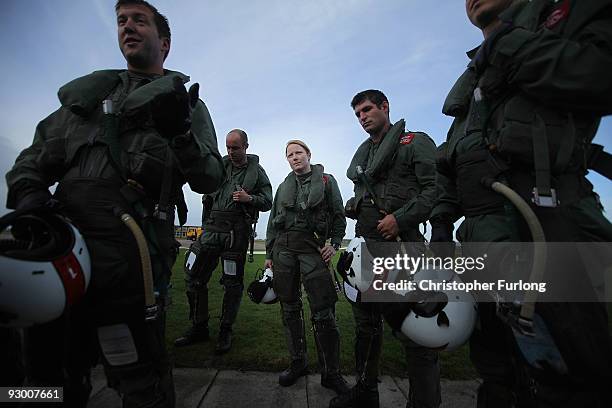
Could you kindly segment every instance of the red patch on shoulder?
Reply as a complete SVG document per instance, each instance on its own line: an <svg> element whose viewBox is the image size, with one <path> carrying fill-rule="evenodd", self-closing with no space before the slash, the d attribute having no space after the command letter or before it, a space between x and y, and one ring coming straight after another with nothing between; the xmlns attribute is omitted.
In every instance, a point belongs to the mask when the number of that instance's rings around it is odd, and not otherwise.
<svg viewBox="0 0 612 408"><path fill-rule="evenodd" d="M328 184L327 183L329 179L329 177L325 175L322 176L322 177L324 184Z"/></svg>
<svg viewBox="0 0 612 408"><path fill-rule="evenodd" d="M415 136L415 134L413 133L406 133L400 140L400 144L405 145L410 144L413 140Z"/></svg>
<svg viewBox="0 0 612 408"><path fill-rule="evenodd" d="M551 13L543 24L547 29L551 29L568 16L570 7L569 6L569 0L565 0L560 7L551 12Z"/></svg>

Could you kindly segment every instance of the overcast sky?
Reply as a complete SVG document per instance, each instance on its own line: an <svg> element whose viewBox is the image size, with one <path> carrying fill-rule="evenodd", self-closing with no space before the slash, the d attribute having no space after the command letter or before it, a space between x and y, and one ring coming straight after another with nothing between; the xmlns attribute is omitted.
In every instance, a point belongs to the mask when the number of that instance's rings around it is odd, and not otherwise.
<svg viewBox="0 0 612 408"><path fill-rule="evenodd" d="M201 1L152 1L169 18L172 32L172 46L164 67L184 72L201 85L200 95L209 108L216 128L220 153L225 154L225 135L231 128L242 128L248 133L250 141L249 153L258 154L275 190L290 170L284 156L285 142L290 139L302 139L311 147L313 163L321 163L338 181L345 201L352 195L352 185L345 176L346 169L357 146L366 138L349 105L353 94L368 88L380 89L389 97L392 122L405 117L408 129L427 132L438 144L443 141L451 121L441 113L441 106L448 91L467 64L466 52L482 40L480 32L468 23L461 0L418 1L414 0L235 0ZM3 61L0 78L0 171L4 174L12 165L19 151L31 143L36 124L59 106L56 94L60 86L76 77L101 69L126 67L117 43L113 0L70 1L66 0L3 0L0 16L0 40ZM612 207L612 182L592 173L590 177L608 209ZM201 212L200 196L185 188L189 209L188 224L199 225ZM595 140L611 149L612 120L605 118ZM266 212L260 219L258 234L263 238L268 217ZM6 185L0 182L0 201L6 203ZM354 237L353 224L348 224L347 237Z"/></svg>

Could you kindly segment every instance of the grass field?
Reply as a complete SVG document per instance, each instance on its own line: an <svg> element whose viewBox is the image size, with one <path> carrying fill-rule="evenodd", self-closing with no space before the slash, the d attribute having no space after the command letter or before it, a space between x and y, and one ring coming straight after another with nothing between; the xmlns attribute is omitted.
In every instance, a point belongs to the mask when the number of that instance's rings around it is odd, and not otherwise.
<svg viewBox="0 0 612 408"><path fill-rule="evenodd" d="M189 326L187 301L184 292L184 274L182 267L184 250L182 249L173 271L171 295L173 304L170 308L167 321L167 344L177 367L207 367L269 371L283 371L290 363L282 325L279 304L267 305L259 305L252 302L246 294L246 287L253 280L257 270L264 263L264 255L255 255L255 262L251 264L247 263L245 274L245 291L237 320L234 326L234 342L230 352L221 356L215 356L214 350L218 329L223 290L219 282L221 272L219 267L209 282L209 297L211 341L181 348L174 348L173 341ZM349 302L341 295L336 307L341 340L341 368L344 374L352 374L354 370L353 342L354 336L354 322ZM467 346L456 351L441 353L441 373L444 378L453 379L465 379L474 378L476 374L469 360ZM389 328L385 325L383 353L381 368L383 374L405 376L406 367L403 349L400 342L393 337ZM314 370L317 366L317 360L312 331L309 327L310 323L310 312L304 295L305 315L307 330L307 345L309 364Z"/></svg>

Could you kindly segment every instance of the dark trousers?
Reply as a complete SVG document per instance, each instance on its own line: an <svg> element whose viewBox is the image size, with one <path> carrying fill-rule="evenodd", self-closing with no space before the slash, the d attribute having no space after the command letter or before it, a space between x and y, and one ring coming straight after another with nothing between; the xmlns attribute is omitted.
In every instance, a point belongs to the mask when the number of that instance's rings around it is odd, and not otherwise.
<svg viewBox="0 0 612 408"><path fill-rule="evenodd" d="M103 363L109 386L120 392L125 407L149 406L154 407L174 407L174 390L171 367L165 348L164 335L164 316L160 316L155 322L147 323L142 319L120 322L100 327L108 333L107 344L102 344L98 335L100 328L89 319L87 311L82 308L74 308L59 319L46 324L34 326L25 331L24 353L26 364L26 384L30 386L64 386L64 403L57 406L70 407L85 407L91 390L90 377L90 369L99 362ZM113 348L106 347L114 341L131 346L114 351L119 353L131 350L131 359L112 358ZM113 329L117 327L124 329L113 337ZM124 338L127 332L130 339L127 343Z"/></svg>
<svg viewBox="0 0 612 408"><path fill-rule="evenodd" d="M248 241L244 239L238 242L234 242L231 248L228 240L230 234L216 233L206 233L200 238L203 243L191 270L186 270L185 278L188 298L190 302L190 318L194 324L207 324L209 319L208 294L208 284L221 259L223 271L220 282L224 287L223 307L220 325L226 328L231 328L237 317L244 288L244 271L246 260L246 249Z"/></svg>
<svg viewBox="0 0 612 408"><path fill-rule="evenodd" d="M382 309L385 304L373 303L353 303L352 309L356 324L355 341L355 359L357 380L362 382L365 387L373 390L377 390L380 357L382 353L383 337L383 324ZM438 352L419 346L404 336L398 338L403 344L405 351L405 356L410 384L409 401L412 407L418 408L423 407L438 407L441 402L440 375Z"/></svg>

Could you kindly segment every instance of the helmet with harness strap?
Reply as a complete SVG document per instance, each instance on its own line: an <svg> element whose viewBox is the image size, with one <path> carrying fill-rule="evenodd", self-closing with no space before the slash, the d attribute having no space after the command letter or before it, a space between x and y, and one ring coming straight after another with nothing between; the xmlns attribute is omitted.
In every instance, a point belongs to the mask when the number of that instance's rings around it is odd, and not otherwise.
<svg viewBox="0 0 612 408"><path fill-rule="evenodd" d="M0 290L0 327L26 327L36 324L45 323L60 317L66 308L78 302L84 295L90 282L91 266L89 253L84 239L76 227L61 215L47 208L41 207L15 211L0 218Z"/></svg>
<svg viewBox="0 0 612 408"><path fill-rule="evenodd" d="M463 345L469 338L475 326L477 315L477 305L472 295L466 291L446 289L450 285L446 285L440 290L426 290L416 289L405 294L403 299L405 303L393 304L385 312L385 318L393 328L421 346L442 351L443 350L451 351ZM422 269L414 275L414 280L417 284L417 288L421 286L419 282L423 281L435 283L444 283L461 282L460 278L453 270L445 269Z"/></svg>
<svg viewBox="0 0 612 408"><path fill-rule="evenodd" d="M383 309L383 315L392 328L421 346L439 350L452 350L461 346L469 339L475 325L477 313L476 303L472 295L464 291L446 289L433 291L419 289L418 281L445 282L461 281L453 270L437 269L422 269L411 278L415 281L417 289L406 292L397 292L396 296L398 301L387 303ZM344 292L350 302L360 302L362 294L370 290L373 283L373 257L369 251L364 238L358 237L352 240L338 262L337 269L344 279ZM392 270L383 278L391 283L397 278L398 270Z"/></svg>
<svg viewBox="0 0 612 408"><path fill-rule="evenodd" d="M272 282L273 278L273 271L268 267L260 276L261 270L260 268L255 280L250 284L247 290L247 294L252 301L256 303L272 304L278 302L278 297L274 291Z"/></svg>
<svg viewBox="0 0 612 408"><path fill-rule="evenodd" d="M363 269L368 265L372 265L372 255L368 252L364 237L356 237L351 240L347 247L346 251L341 254L336 265L336 269L343 279L343 290L348 300L352 302L359 302L361 299L361 294L369 289L372 284L372 267L368 273Z"/></svg>

